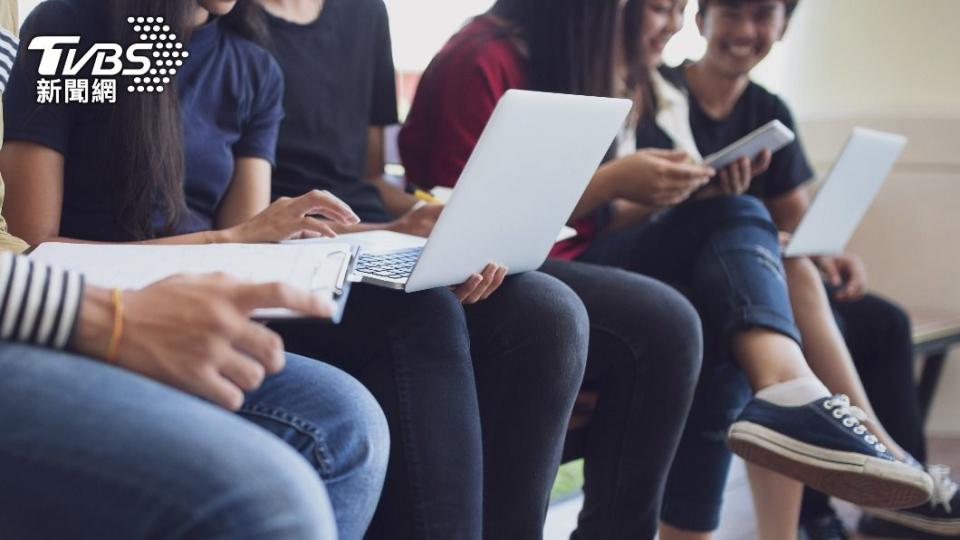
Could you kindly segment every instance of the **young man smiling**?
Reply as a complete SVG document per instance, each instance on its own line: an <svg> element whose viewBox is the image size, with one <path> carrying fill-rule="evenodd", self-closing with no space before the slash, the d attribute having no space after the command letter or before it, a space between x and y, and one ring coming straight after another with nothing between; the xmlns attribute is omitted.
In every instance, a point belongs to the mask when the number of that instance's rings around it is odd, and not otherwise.
<svg viewBox="0 0 960 540"><path fill-rule="evenodd" d="M698 150L702 156L714 152L775 118L793 129L792 115L782 100L750 80L750 74L783 36L799 0L699 0L698 26L708 45L701 60L661 71L665 79L687 91L689 123ZM853 254L816 258L830 293L832 308L868 395L876 397L877 416L904 449L923 462L926 458L922 422L913 384L911 332L908 318L898 306L866 292L866 272L862 261ZM793 231L811 202L806 185L814 176L799 139L773 155L768 170L753 177L748 167L730 170L722 183L725 190L735 193L747 192L763 200L780 230ZM880 513L887 521L867 515L860 528L875 535L914 537L919 532L960 535L960 496L957 487L941 467L927 467L936 484L932 502L915 508ZM825 495L807 490L800 523L804 533L811 539L847 538ZM650 121L638 132L638 140L672 144L670 135Z"/></svg>

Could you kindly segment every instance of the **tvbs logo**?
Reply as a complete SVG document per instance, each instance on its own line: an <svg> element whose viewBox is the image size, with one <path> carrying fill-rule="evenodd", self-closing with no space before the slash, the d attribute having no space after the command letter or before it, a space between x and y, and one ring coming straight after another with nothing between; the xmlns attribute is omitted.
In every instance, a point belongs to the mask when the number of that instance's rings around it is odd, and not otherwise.
<svg viewBox="0 0 960 540"><path fill-rule="evenodd" d="M116 103L117 80L127 78L126 90L131 93L161 93L171 81L189 54L162 17L129 17L127 21L139 37L139 41L125 48L115 43L95 43L81 55L79 51L80 36L37 36L30 43L27 49L42 52L38 70L37 103ZM86 69L90 78L78 77Z"/></svg>

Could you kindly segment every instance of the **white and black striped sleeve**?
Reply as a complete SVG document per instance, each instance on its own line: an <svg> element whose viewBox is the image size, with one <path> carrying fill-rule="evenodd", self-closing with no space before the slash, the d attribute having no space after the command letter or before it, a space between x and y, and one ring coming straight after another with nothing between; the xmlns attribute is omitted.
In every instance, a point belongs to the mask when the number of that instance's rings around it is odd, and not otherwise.
<svg viewBox="0 0 960 540"><path fill-rule="evenodd" d="M17 37L0 26L0 94L4 91L16 56L19 43Z"/></svg>
<svg viewBox="0 0 960 540"><path fill-rule="evenodd" d="M66 347L72 336L79 313L84 286L83 277L78 273L56 269L9 252L1 252L0 257L0 339L61 349Z"/></svg>

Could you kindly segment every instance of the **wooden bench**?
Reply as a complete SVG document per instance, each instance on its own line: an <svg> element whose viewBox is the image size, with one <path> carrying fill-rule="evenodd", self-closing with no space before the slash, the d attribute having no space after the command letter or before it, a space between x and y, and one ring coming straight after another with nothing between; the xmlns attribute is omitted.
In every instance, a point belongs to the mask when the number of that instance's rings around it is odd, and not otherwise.
<svg viewBox="0 0 960 540"><path fill-rule="evenodd" d="M918 398L922 414L925 421L928 417L946 358L952 346L960 344L960 314L947 314L921 310L917 310L911 313L914 328L913 333L913 339L916 353L923 359L923 366L918 385Z"/></svg>

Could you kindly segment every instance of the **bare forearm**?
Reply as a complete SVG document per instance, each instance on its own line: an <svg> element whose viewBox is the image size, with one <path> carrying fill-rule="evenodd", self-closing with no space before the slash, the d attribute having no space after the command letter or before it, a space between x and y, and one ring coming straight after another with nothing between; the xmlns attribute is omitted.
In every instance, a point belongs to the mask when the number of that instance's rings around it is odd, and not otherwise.
<svg viewBox="0 0 960 540"><path fill-rule="evenodd" d="M783 195L765 200L765 204L770 212L774 222L781 231L793 232L799 224L809 205L810 199L807 189L801 186Z"/></svg>
<svg viewBox="0 0 960 540"><path fill-rule="evenodd" d="M659 209L621 199L613 202L612 209L612 216L605 229L604 232L613 232L620 231L645 222L651 218Z"/></svg>
<svg viewBox="0 0 960 540"><path fill-rule="evenodd" d="M378 188L387 210L393 217L399 217L405 214L413 208L417 201L416 197L407 193L398 187L392 184L382 177L376 177L368 180Z"/></svg>
<svg viewBox="0 0 960 540"><path fill-rule="evenodd" d="M91 358L102 358L106 355L113 329L114 322L114 308L112 304L110 291L97 287L89 286L85 289L81 304L80 313L75 332L70 344L72 349Z"/></svg>
<svg viewBox="0 0 960 540"><path fill-rule="evenodd" d="M581 197L570 218L570 223L573 223L588 215L597 209L615 200L616 195L612 187L615 184L616 178L619 172L613 163L600 167L591 180L583 195Z"/></svg>
<svg viewBox="0 0 960 540"><path fill-rule="evenodd" d="M333 230L338 234L344 234L364 232L380 230L391 230L392 224L390 223L360 223L352 225L343 225L331 222L330 225Z"/></svg>

